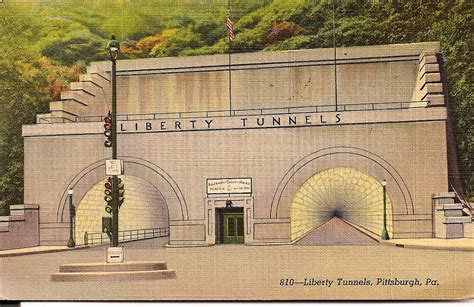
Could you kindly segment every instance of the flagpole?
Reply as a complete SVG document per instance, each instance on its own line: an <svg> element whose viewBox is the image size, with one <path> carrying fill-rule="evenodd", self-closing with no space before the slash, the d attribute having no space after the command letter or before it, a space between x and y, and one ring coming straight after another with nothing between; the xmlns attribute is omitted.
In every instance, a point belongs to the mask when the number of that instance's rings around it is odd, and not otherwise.
<svg viewBox="0 0 474 307"><path fill-rule="evenodd" d="M230 40L229 42L228 61L228 71L229 79L228 77L229 83L229 108L230 116L232 116L232 77L231 58L231 48L232 44Z"/></svg>
<svg viewBox="0 0 474 307"><path fill-rule="evenodd" d="M228 2L228 15L227 19L226 24L228 35L228 79L229 85L228 83L229 93L229 115L232 116L232 75L231 58L232 42L233 38L233 34L232 13L232 1L230 0Z"/></svg>

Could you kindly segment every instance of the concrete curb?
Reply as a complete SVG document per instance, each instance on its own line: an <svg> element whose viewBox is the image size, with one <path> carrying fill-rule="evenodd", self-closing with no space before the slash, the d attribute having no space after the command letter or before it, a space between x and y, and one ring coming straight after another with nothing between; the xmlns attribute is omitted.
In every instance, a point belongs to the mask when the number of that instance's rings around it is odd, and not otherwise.
<svg viewBox="0 0 474 307"><path fill-rule="evenodd" d="M81 246L79 247L72 248L68 248L66 247L61 249L41 250L22 251L14 250L9 251L11 252L1 254L1 252L6 252L4 251L0 251L0 258L12 257L28 255L42 254L60 252L77 250L89 248L89 246Z"/></svg>
<svg viewBox="0 0 474 307"><path fill-rule="evenodd" d="M403 248L420 249L436 250L453 251L474 251L474 246L439 246L422 244L404 243L400 243L388 241L382 241L378 242L382 245L397 247Z"/></svg>
<svg viewBox="0 0 474 307"><path fill-rule="evenodd" d="M162 261L131 261L133 262L111 263L84 263L66 264L60 266L60 272L51 275L51 281L56 282L73 282L96 281L113 281L122 280L126 281L135 280L144 280L165 279L176 278L176 270L167 268L167 263Z"/></svg>
<svg viewBox="0 0 474 307"><path fill-rule="evenodd" d="M177 248L175 249L186 248L193 248L208 247L213 246L215 245L202 244L198 244L180 245L171 245L168 243L167 243L163 245L163 247L172 249Z"/></svg>
<svg viewBox="0 0 474 307"><path fill-rule="evenodd" d="M69 273L59 273L51 275L51 282L76 282L99 281L116 281L118 280L123 281L146 280L171 279L176 278L176 274L175 270L155 270L151 271L139 271L111 272L91 272Z"/></svg>

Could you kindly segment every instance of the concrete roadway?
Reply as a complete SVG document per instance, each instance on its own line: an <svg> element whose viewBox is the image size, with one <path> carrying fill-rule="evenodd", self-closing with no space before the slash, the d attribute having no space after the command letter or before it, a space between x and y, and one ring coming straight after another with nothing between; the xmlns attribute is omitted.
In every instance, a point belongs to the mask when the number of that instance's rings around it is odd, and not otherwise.
<svg viewBox="0 0 474 307"><path fill-rule="evenodd" d="M309 233L295 243L298 246L322 246L345 245L374 245L378 242L373 238L362 232L343 220L335 217L325 223Z"/></svg>
<svg viewBox="0 0 474 307"><path fill-rule="evenodd" d="M259 246L225 245L195 248L162 248L163 238L125 244L125 260L141 261L162 260L168 262L168 267L176 269L178 278L170 280L118 281L114 283L96 282L75 282L55 283L50 281L50 274L58 272L60 264L73 263L100 262L105 259L105 247L101 247L53 253L0 258L0 293L2 298L20 300L194 300L256 299L260 300L281 299L428 299L474 298L473 284L474 252L412 249L378 245L356 246ZM386 279L391 278L419 280L421 284L413 286L377 285L377 278ZM361 285L337 286L338 278L349 280L361 280ZM306 277L308 286L300 284ZM426 285L427 279L431 279L430 285Z"/></svg>

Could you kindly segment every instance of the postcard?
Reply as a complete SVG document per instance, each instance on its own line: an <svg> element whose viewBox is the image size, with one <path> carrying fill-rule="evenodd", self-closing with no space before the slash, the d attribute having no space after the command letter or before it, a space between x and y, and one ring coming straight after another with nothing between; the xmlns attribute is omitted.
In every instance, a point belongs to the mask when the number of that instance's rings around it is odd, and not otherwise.
<svg viewBox="0 0 474 307"><path fill-rule="evenodd" d="M0 2L0 293L1 300L54 301L347 300L458 300L474 298L474 213L472 62L470 49L473 6L464 1L415 1L215 0L81 1L61 0L35 1L5 0Z"/></svg>

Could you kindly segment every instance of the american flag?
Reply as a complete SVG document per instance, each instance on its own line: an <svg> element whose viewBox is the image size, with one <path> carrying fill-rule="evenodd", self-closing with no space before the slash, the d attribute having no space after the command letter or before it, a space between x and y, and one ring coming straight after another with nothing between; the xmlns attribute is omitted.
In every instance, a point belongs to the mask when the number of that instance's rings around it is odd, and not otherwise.
<svg viewBox="0 0 474 307"><path fill-rule="evenodd" d="M234 40L233 25L231 10L231 6L229 4L228 15L226 22L226 25L228 37L228 41L231 42Z"/></svg>

